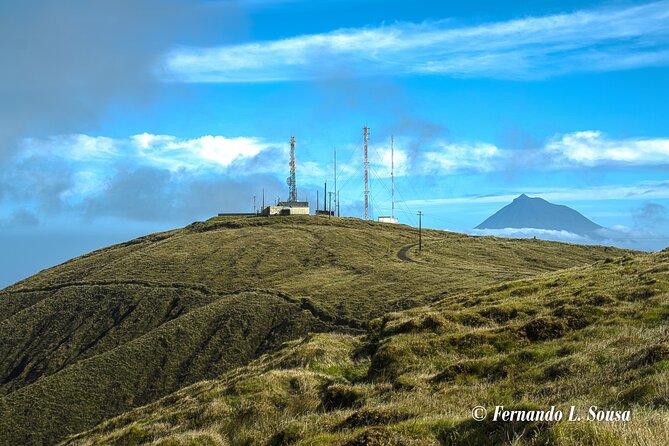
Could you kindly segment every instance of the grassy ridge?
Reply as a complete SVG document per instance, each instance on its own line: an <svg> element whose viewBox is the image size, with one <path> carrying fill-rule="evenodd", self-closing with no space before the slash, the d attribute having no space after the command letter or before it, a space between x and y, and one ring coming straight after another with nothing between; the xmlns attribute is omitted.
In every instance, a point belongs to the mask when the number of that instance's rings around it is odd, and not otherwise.
<svg viewBox="0 0 669 446"><path fill-rule="evenodd" d="M324 330L328 327L298 304L268 293L240 293L224 297L199 307L117 347L75 362L71 365L10 393L3 398L0 408L0 435L4 444L47 444L68 432L75 432L87 428L93 420L103 420L110 413L117 413L152 401L165 394L207 377L216 376L230 369L246 363L283 342L302 335L307 332Z"/></svg>
<svg viewBox="0 0 669 446"><path fill-rule="evenodd" d="M273 289L297 296L308 296L313 303L327 312L361 324L373 316L422 304L426 297L435 293L453 293L489 284L585 264L608 257L620 255L623 251L612 248L572 245L534 240L521 240L466 236L462 234L424 230L425 252L417 258L417 230L406 226L382 224L354 219L333 219L309 217L285 217L281 218L218 218L193 224L183 229L150 236L95 252L43 272L7 289L13 291L34 288L51 287L55 284L100 281L130 282L140 280L158 284L175 282L205 287L212 292L235 292L241 289ZM418 261L402 261L397 256L398 250L408 246L407 257Z"/></svg>
<svg viewBox="0 0 669 446"><path fill-rule="evenodd" d="M284 348L212 381L201 382L150 405L136 409L66 441L65 445L128 444L177 445L190 444L225 445L440 445L461 444L656 445L669 443L669 252L599 262L594 265L485 288L449 297L428 306L391 314L373 320L365 336L321 334L284 344ZM579 408L584 422L474 422L469 411L477 405L503 405L509 409L546 409L553 405L566 411L571 404ZM632 410L632 420L626 423L585 421L588 407L592 405L607 409Z"/></svg>
<svg viewBox="0 0 669 446"><path fill-rule="evenodd" d="M415 247L416 229L350 219L292 218L217 218L178 230L152 235L94 252L42 272L0 292L0 440L0 444L51 444L65 435L89 428L106 418L155 400L188 384L215 377L279 347L282 342L314 332L362 332L372 317L421 305L478 287L624 255L621 250L537 241L471 237L440 231L424 231L425 251L419 256Z"/></svg>

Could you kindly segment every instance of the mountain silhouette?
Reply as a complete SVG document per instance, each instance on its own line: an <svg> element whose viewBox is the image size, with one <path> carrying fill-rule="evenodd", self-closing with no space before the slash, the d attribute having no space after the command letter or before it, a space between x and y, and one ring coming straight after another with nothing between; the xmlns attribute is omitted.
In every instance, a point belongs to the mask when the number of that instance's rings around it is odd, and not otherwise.
<svg viewBox="0 0 669 446"><path fill-rule="evenodd" d="M556 205L538 197L532 197L522 194L511 203L501 209L477 226L476 229L530 228L563 231L581 235L589 235L602 227L587 218L575 210L563 205Z"/></svg>

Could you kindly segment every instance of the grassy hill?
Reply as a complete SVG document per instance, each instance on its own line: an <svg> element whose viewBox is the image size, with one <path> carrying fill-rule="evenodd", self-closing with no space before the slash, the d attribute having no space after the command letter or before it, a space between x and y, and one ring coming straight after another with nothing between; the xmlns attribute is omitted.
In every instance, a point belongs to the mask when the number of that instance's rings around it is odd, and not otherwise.
<svg viewBox="0 0 669 446"><path fill-rule="evenodd" d="M366 335L318 334L284 344L281 350L262 357L215 380L197 383L150 405L129 412L70 439L63 444L80 446L97 444L208 445L449 445L454 444L659 445L669 444L669 251L595 262L595 264L448 296L428 306L388 314L371 322ZM570 405L576 406L580 422L497 422L472 420L471 409L478 404L491 409L497 404L509 409L548 409L552 405L568 413ZM632 411L629 422L599 422L586 420L588 407Z"/></svg>
<svg viewBox="0 0 669 446"><path fill-rule="evenodd" d="M72 433L83 431L112 416L152 402L187 385L215 377L280 348L283 343L313 333L338 333L349 336L363 334L371 319L505 281L532 277L538 274L620 257L625 252L611 248L581 246L539 241L472 237L440 231L424 231L425 250L419 254L415 246L417 231L413 228L347 219L292 217L284 218L216 218L173 231L151 235L94 252L45 271L0 291L0 422L0 444L52 444Z"/></svg>

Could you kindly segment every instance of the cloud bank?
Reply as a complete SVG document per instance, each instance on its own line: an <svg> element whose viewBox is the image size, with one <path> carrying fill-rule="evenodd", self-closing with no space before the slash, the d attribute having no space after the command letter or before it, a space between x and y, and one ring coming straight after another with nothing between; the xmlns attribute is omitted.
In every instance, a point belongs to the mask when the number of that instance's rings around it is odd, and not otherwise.
<svg viewBox="0 0 669 446"><path fill-rule="evenodd" d="M90 220L105 217L114 217L147 221L177 221L210 215L223 211L252 211L252 197L264 187L268 197L275 197L283 191L283 184L273 174L279 170L278 162L287 165L286 146L254 137L227 137L208 135L191 139L145 133L122 139L77 134L40 139L26 139L21 150L0 174L0 217L0 223L6 226L14 224L37 224L42 217L66 214Z"/></svg>
<svg viewBox="0 0 669 446"><path fill-rule="evenodd" d="M461 173L478 173L497 172L520 169L553 170L586 169L597 167L669 167L669 138L635 138L613 139L598 131L589 130L555 135L547 139L541 146L531 149L502 148L490 143L478 141L470 142L450 142L435 138L428 141L422 141L423 146L416 151L414 138L407 136L395 136L395 176L418 175L445 175ZM378 177L388 176L390 171L390 140L370 145L370 162ZM357 164L346 169L353 172L360 169Z"/></svg>
<svg viewBox="0 0 669 446"><path fill-rule="evenodd" d="M469 234L479 236L492 236L514 238L533 238L561 242L594 245L614 246L622 248L646 251L655 251L669 246L669 235L665 232L649 230L645 228L633 228L620 225L610 228L604 228L597 230L594 234L589 236L576 234L565 231L560 231L530 228L481 229L472 229Z"/></svg>
<svg viewBox="0 0 669 446"><path fill-rule="evenodd" d="M207 135L191 138L144 133L122 138L78 134L24 139L21 149L0 173L0 221L36 224L38 216L70 213L90 219L106 215L142 220L174 219L179 216L194 216L221 211L250 210L253 195L265 186L269 201L286 193L284 184L288 161L288 144L253 136L235 136ZM435 139L426 142L427 148L415 152L412 137L398 135L395 139L395 176L400 177L423 176L435 177L461 173L483 173L523 167L530 156L542 161L528 164L535 169L579 169L605 165L662 166L667 163L669 140L640 138L613 140L594 130L552 136L542 147L527 154L523 151L500 148L484 142L456 143ZM525 187L522 192L540 196L550 201L653 200L669 199L669 180L574 189ZM416 199L403 202L407 206L433 206L463 203L509 203L520 193L511 191L494 195L477 195L449 198ZM332 166L315 160L299 159L298 175L301 195L332 176ZM361 180L360 147L350 145L339 148L348 162L339 163L339 186L345 189ZM390 148L387 140L370 146L370 163L373 182L390 176ZM649 207L635 211L637 220L666 221L666 212L663 208ZM376 193L384 196L383 186L379 186Z"/></svg>
<svg viewBox="0 0 669 446"><path fill-rule="evenodd" d="M669 64L669 1L660 1L643 5L585 10L562 14L459 27L447 20L428 23L398 23L386 26L336 30L332 32L212 48L181 47L167 54L162 68L165 79L186 82L271 82L315 79L325 77L343 67L359 75L437 75L507 79L535 79L576 72L612 71Z"/></svg>

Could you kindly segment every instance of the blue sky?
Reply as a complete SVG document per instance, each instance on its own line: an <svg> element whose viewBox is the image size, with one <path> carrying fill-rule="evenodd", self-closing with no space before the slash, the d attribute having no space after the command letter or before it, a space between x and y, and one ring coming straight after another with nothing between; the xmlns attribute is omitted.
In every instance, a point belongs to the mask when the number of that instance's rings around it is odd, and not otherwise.
<svg viewBox="0 0 669 446"><path fill-rule="evenodd" d="M668 246L669 163L669 2L594 1L590 2L432 2L328 0L168 1L155 0L100 2L69 0L57 3L45 1L29 8L19 0L0 4L0 82L0 166L0 287L84 252L153 231L172 228L225 211L252 211L254 194L285 198L289 136L296 136L298 193L313 202L325 179L332 185L332 150L336 145L343 214L362 216L362 126L369 125L373 217L390 213L389 136L395 137L397 215L403 223L416 224L416 211L423 210L425 226L467 232L521 192L571 206L608 229L598 241L567 234L526 231L501 233L652 250Z"/></svg>

